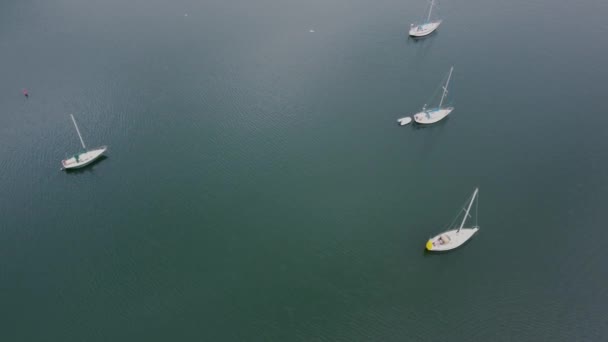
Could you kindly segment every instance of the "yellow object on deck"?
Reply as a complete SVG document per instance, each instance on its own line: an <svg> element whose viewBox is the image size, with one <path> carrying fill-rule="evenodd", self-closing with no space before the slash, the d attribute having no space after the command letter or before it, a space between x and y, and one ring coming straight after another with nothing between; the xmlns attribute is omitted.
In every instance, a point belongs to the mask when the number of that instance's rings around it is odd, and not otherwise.
<svg viewBox="0 0 608 342"><path fill-rule="evenodd" d="M429 240L426 244L426 249L430 251L431 250L433 249L433 244L431 240Z"/></svg>

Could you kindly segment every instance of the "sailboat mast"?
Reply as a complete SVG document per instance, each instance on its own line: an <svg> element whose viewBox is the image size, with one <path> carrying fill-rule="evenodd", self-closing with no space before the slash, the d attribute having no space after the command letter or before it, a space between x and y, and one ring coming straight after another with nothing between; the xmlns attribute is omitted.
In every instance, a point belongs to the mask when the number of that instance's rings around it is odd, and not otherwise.
<svg viewBox="0 0 608 342"><path fill-rule="evenodd" d="M444 87L443 88L443 93L440 101L439 108L441 108L443 101L448 91L447 92L448 87L451 77L453 70L453 65L450 70L448 78L446 83Z"/></svg>
<svg viewBox="0 0 608 342"><path fill-rule="evenodd" d="M84 150L86 150L86 147L80 132L74 117L72 114L70 114L78 135L79 137Z"/></svg>
<svg viewBox="0 0 608 342"><path fill-rule="evenodd" d="M434 0L431 0L431 2L429 12L427 19L427 22L430 22L431 15L433 6L434 4Z"/></svg>
<svg viewBox="0 0 608 342"><path fill-rule="evenodd" d="M478 192L478 188L476 188L474 192L470 203L467 209L460 227L459 226L458 232L462 229L468 216L473 202Z"/></svg>

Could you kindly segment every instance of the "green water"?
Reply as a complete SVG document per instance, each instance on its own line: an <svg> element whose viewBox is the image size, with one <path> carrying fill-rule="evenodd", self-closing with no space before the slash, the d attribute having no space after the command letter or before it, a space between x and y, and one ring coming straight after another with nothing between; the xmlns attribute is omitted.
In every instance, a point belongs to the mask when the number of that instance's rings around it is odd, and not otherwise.
<svg viewBox="0 0 608 342"><path fill-rule="evenodd" d="M0 341L602 341L607 333L608 272L602 256L608 237L604 216L608 187L608 162L605 156L608 119L605 108L608 2L598 0L443 1L438 12L444 20L437 34L417 42L406 37L409 24L425 14L425 1L312 0L146 1L8 0L0 6ZM480 187L479 216L480 232L465 247L445 255L424 254L425 240L448 224L476 185ZM435 91L452 64L455 68L451 92L455 109L448 119L429 128L399 127L395 119L417 112ZM88 147L109 145L108 157L79 172L62 173L59 161L80 148L69 114L74 113ZM20 94L24 87L31 92L28 100Z"/></svg>

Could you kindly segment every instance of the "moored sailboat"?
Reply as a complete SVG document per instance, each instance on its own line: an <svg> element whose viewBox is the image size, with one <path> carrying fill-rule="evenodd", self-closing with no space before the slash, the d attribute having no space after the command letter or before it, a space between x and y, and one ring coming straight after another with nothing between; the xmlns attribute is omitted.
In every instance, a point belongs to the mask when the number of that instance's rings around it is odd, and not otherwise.
<svg viewBox="0 0 608 342"><path fill-rule="evenodd" d="M61 161L62 165L62 169L66 170L80 168L88 165L103 155L103 153L107 150L107 146L103 146L93 149L89 150L87 149L80 132L74 117L71 113L70 115L75 127L84 151L76 154L69 158L65 159Z"/></svg>
<svg viewBox="0 0 608 342"><path fill-rule="evenodd" d="M431 20L431 16L433 8L435 4L435 0L430 0L430 6L428 15L426 19L423 23L419 24L411 24L410 26L409 35L413 37L423 37L428 35L435 31L443 21L439 19L435 20Z"/></svg>
<svg viewBox="0 0 608 342"><path fill-rule="evenodd" d="M430 124L435 123L443 119L449 115L454 109L454 107L442 107L446 96L448 93L448 89L449 83L452 75L453 69L453 65L449 72L447 80L444 86L442 87L443 89L442 95L438 107L429 109L426 108L426 105L423 107L421 112L414 114L414 122L421 124Z"/></svg>
<svg viewBox="0 0 608 342"><path fill-rule="evenodd" d="M426 244L426 249L429 251L445 251L457 248L463 244L468 240L479 230L479 226L476 225L471 228L463 228L466 221L469 216L470 209L478 194L478 188L476 188L473 194L465 213L461 224L459 228L443 232L429 239Z"/></svg>

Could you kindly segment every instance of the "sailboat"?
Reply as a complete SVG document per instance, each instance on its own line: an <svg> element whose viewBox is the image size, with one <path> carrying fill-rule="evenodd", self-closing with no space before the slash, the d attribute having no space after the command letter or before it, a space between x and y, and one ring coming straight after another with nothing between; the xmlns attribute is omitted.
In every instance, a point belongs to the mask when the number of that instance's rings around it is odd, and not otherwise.
<svg viewBox="0 0 608 342"><path fill-rule="evenodd" d="M469 213L472 205L475 200L478 193L478 188L476 188L473 194L470 202L466 210L464 217L460 226L458 229L450 230L439 234L429 239L426 244L426 249L429 251L445 251L454 249L462 245L474 235L480 228L476 225L471 228L463 228L467 218L469 217Z"/></svg>
<svg viewBox="0 0 608 342"><path fill-rule="evenodd" d="M435 123L443 119L449 115L454 109L453 107L442 107L445 98L448 92L448 88L449 84L452 74L453 70L453 65L449 72L447 80L444 86L440 102L437 108L427 109L425 104L422 111L414 115L414 122L421 124L430 124Z"/></svg>
<svg viewBox="0 0 608 342"><path fill-rule="evenodd" d="M97 159L107 150L107 146L102 146L94 149L88 150L87 149L84 142L74 117L71 113L70 115L76 129L76 131L80 139L84 152L80 152L69 158L62 160L61 162L64 170L80 168L85 166L91 163Z"/></svg>
<svg viewBox="0 0 608 342"><path fill-rule="evenodd" d="M431 14L436 0L431 0L430 5L429 12L425 22L421 24L411 24L409 32L409 35L413 37L421 37L426 36L430 34L436 30L439 26L443 20L435 20L431 21Z"/></svg>

